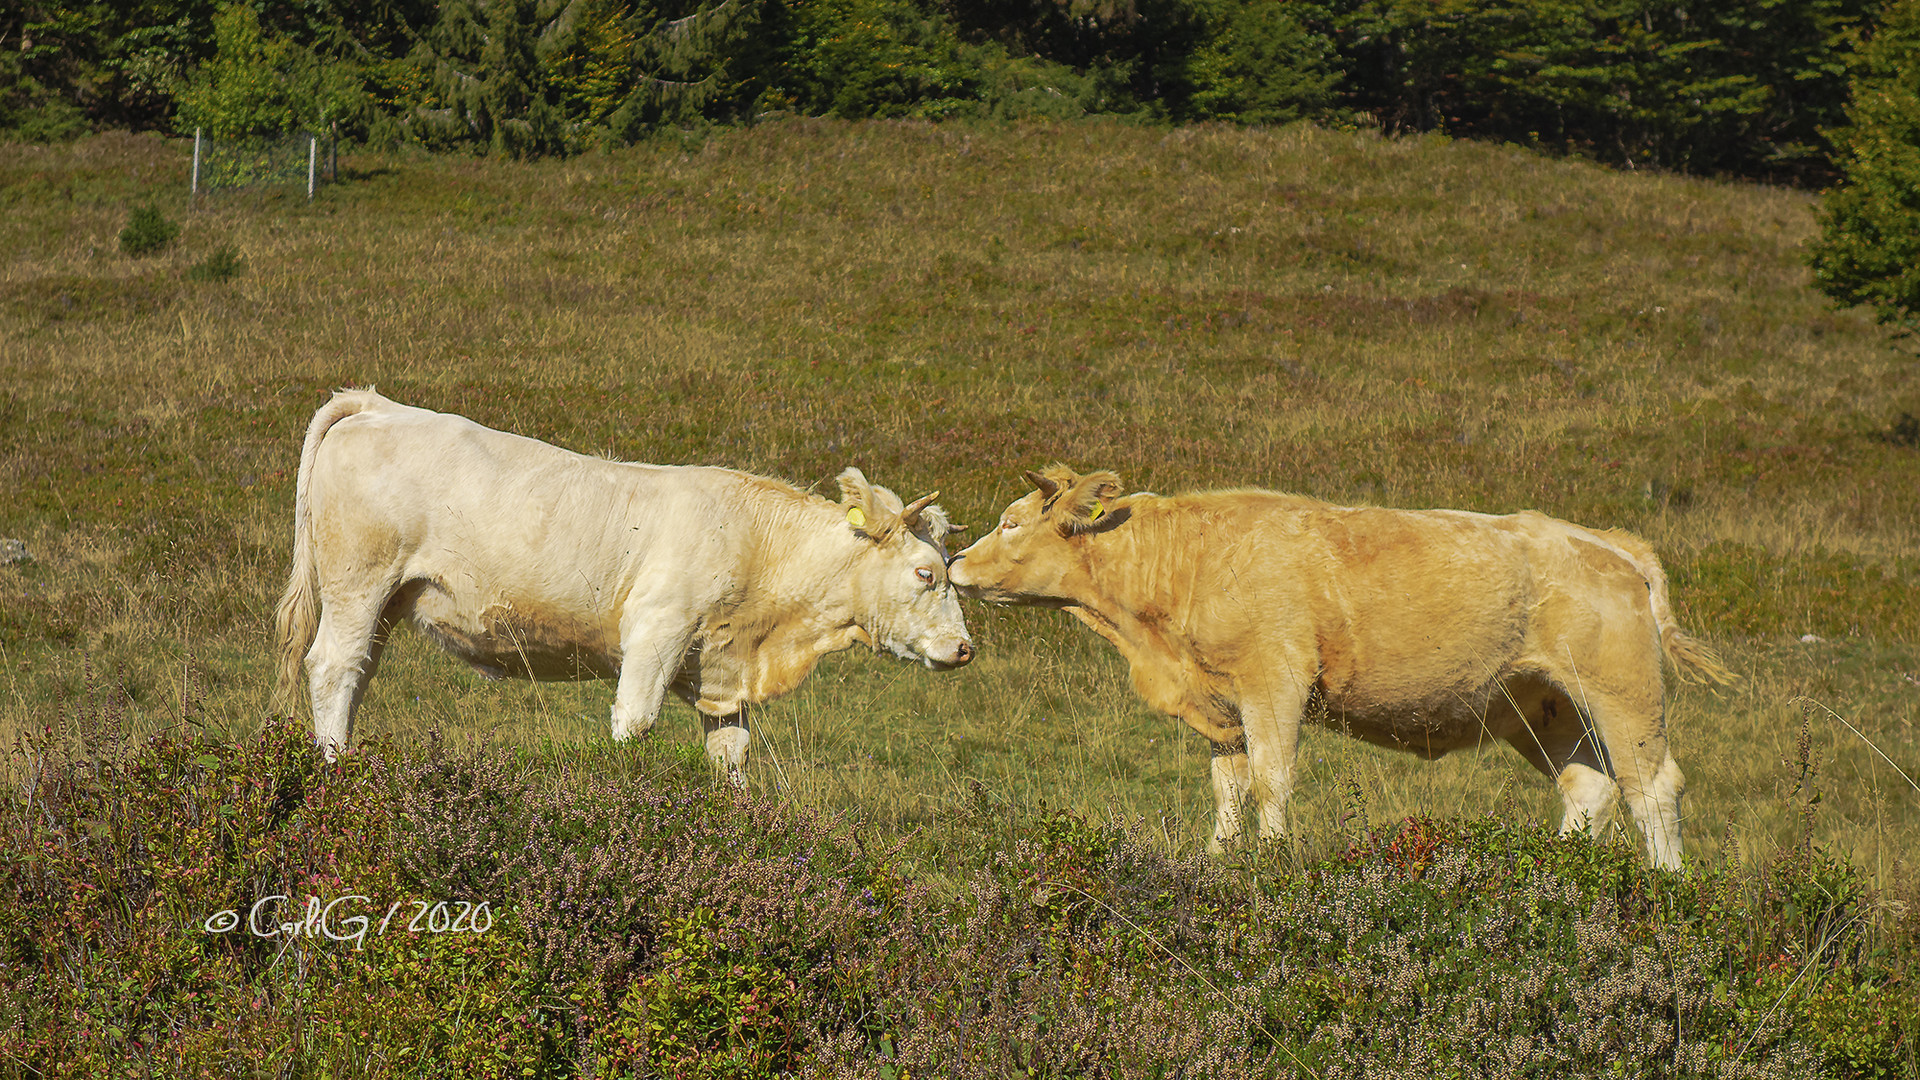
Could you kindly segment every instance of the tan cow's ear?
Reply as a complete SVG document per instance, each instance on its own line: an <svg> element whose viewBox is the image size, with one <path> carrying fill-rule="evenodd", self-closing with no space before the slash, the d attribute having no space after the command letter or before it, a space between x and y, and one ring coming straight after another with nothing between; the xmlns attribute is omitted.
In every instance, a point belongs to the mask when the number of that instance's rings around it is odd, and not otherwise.
<svg viewBox="0 0 1920 1080"><path fill-rule="evenodd" d="M1081 476L1059 497L1055 510L1063 532L1076 533L1098 528L1105 522L1109 509L1106 502L1119 496L1122 491L1121 479L1112 471L1100 470Z"/></svg>

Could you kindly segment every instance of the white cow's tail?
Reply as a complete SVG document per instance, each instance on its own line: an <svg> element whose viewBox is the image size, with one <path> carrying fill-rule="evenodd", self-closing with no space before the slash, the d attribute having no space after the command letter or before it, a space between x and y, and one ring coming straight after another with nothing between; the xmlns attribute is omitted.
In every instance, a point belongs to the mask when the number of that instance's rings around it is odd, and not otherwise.
<svg viewBox="0 0 1920 1080"><path fill-rule="evenodd" d="M319 618L318 575L313 549L310 491L311 476L322 439L334 423L386 401L370 390L340 391L315 414L308 426L297 474L293 558L289 581L275 611L276 679L271 708L280 715L291 715L298 705L303 659L317 634Z"/></svg>
<svg viewBox="0 0 1920 1080"><path fill-rule="evenodd" d="M1679 627L1671 609L1666 576L1658 557L1644 540L1623 532L1610 531L1606 537L1626 552L1647 581L1652 611L1659 631L1663 653L1681 680L1690 682L1728 684L1737 678L1710 647L1685 632Z"/></svg>

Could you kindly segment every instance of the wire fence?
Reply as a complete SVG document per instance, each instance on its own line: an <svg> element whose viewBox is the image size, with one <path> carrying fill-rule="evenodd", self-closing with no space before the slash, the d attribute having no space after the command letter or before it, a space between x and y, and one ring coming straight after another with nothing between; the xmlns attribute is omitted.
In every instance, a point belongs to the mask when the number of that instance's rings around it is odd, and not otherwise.
<svg viewBox="0 0 1920 1080"><path fill-rule="evenodd" d="M302 190L310 201L322 183L332 183L337 175L337 138L303 131L276 137L236 140L212 138L196 128L191 185L192 202L197 206L204 199L224 193Z"/></svg>

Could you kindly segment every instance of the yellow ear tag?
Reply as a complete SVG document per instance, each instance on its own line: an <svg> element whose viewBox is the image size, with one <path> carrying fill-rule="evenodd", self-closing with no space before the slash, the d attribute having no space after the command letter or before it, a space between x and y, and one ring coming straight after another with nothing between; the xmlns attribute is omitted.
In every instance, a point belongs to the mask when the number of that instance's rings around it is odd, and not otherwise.
<svg viewBox="0 0 1920 1080"><path fill-rule="evenodd" d="M848 508L846 515L847 521L854 527L858 529L863 528L866 524L866 519L862 510L857 506Z"/></svg>
<svg viewBox="0 0 1920 1080"><path fill-rule="evenodd" d="M1089 521L1097 521L1105 514L1104 505L1097 503L1089 517Z"/></svg>

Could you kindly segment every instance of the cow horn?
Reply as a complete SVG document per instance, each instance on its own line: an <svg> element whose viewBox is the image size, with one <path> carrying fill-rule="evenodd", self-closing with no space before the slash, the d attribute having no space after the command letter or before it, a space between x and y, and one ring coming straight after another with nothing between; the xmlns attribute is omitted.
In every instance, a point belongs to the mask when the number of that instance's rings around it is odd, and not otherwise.
<svg viewBox="0 0 1920 1080"><path fill-rule="evenodd" d="M1034 485L1042 494L1044 500L1051 500L1060 489L1060 485L1037 472L1029 470L1024 473L1025 478Z"/></svg>
<svg viewBox="0 0 1920 1080"><path fill-rule="evenodd" d="M938 498L940 492L936 491L913 501L903 508L901 515L902 523L910 530L920 528L920 514Z"/></svg>

